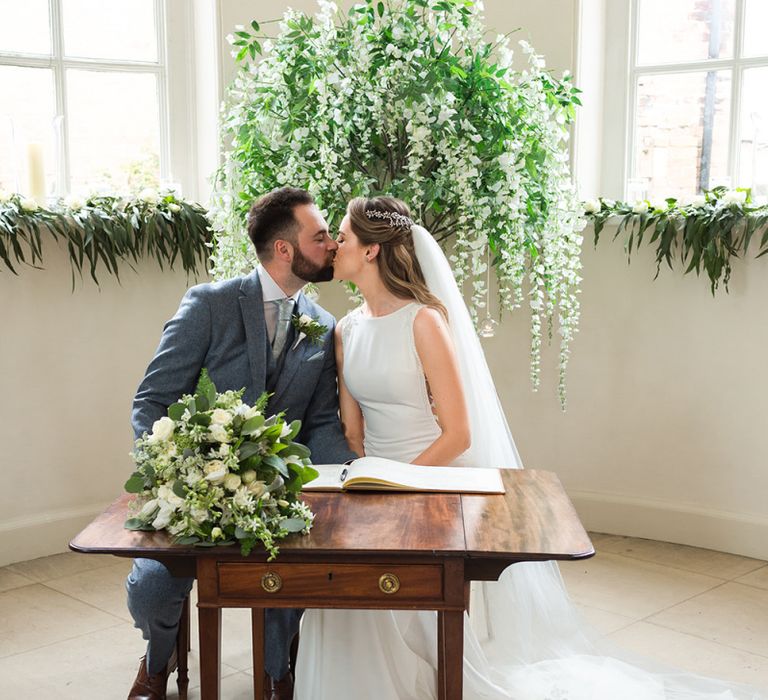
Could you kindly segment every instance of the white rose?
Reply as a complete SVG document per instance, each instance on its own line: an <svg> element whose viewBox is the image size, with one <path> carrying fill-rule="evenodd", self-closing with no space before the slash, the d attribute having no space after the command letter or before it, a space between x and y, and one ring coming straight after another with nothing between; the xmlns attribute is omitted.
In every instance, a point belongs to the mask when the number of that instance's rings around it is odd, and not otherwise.
<svg viewBox="0 0 768 700"><path fill-rule="evenodd" d="M647 213L649 208L647 202L638 199L635 203L632 209L634 214L642 214Z"/></svg>
<svg viewBox="0 0 768 700"><path fill-rule="evenodd" d="M173 203L169 203L168 206L168 210L173 213L178 213L181 209L181 207L177 204Z"/></svg>
<svg viewBox="0 0 768 700"><path fill-rule="evenodd" d="M25 198L20 201L21 208L25 211L30 212L34 212L39 209L39 205L34 199L30 198Z"/></svg>
<svg viewBox="0 0 768 700"><path fill-rule="evenodd" d="M204 509L198 508L192 510L190 514L193 519L196 523L201 523L205 522L208 518L208 511Z"/></svg>
<svg viewBox="0 0 768 700"><path fill-rule="evenodd" d="M175 426L175 422L169 417L166 416L161 418L153 423L152 432L150 436L150 442L156 442L165 441L169 439L173 433Z"/></svg>
<svg viewBox="0 0 768 700"><path fill-rule="evenodd" d="M306 314L301 314L299 318L299 322L301 325L305 325L312 324L313 322L313 318Z"/></svg>
<svg viewBox="0 0 768 700"><path fill-rule="evenodd" d="M666 211L668 208L668 203L664 200L659 201L655 201L651 203L651 209L657 211Z"/></svg>
<svg viewBox="0 0 768 700"><path fill-rule="evenodd" d="M241 484L241 479L239 475L234 473L229 473L225 478L223 484L225 489L235 492Z"/></svg>
<svg viewBox="0 0 768 700"><path fill-rule="evenodd" d="M601 209L601 204L599 200L586 200L583 205L585 212L591 214L598 213Z"/></svg>
<svg viewBox="0 0 768 700"><path fill-rule="evenodd" d="M213 424L226 425L230 423L232 419L232 416L228 410L217 408L212 411L211 418Z"/></svg>
<svg viewBox="0 0 768 700"><path fill-rule="evenodd" d="M725 192L720 201L727 205L736 204L740 205L745 203L746 199L746 192L742 191L730 190Z"/></svg>
<svg viewBox="0 0 768 700"><path fill-rule="evenodd" d="M241 474L241 479L244 484L249 485L255 481L257 476L256 471L252 469L248 469Z"/></svg>
<svg viewBox="0 0 768 700"><path fill-rule="evenodd" d="M216 423L212 423L209 427L208 431L211 438L215 441L223 443L228 442L230 438L225 427L222 425Z"/></svg>
<svg viewBox="0 0 768 700"><path fill-rule="evenodd" d="M4 203L10 201L12 197L13 196L11 192L3 189L0 189L0 203Z"/></svg>
<svg viewBox="0 0 768 700"><path fill-rule="evenodd" d="M159 200L158 192L153 188L145 188L138 194L138 198L142 201L149 204L157 204Z"/></svg>
<svg viewBox="0 0 768 700"><path fill-rule="evenodd" d="M243 417L247 420L261 414L261 412L255 407L248 407L243 413Z"/></svg>
<svg viewBox="0 0 768 700"><path fill-rule="evenodd" d="M692 197L689 203L690 206L697 207L702 207L706 205L706 195L697 195Z"/></svg>
<svg viewBox="0 0 768 700"><path fill-rule="evenodd" d="M211 531L211 539L214 540L219 539L223 539L223 532L220 527L214 527Z"/></svg>
<svg viewBox="0 0 768 700"><path fill-rule="evenodd" d="M139 512L138 517L142 518L146 518L153 514L158 507L158 503L157 499L152 499L147 501Z"/></svg>
<svg viewBox="0 0 768 700"><path fill-rule="evenodd" d="M178 496L173 492L172 488L165 484L163 484L158 489L158 498L168 502L172 506L175 508L183 504L185 500Z"/></svg>
<svg viewBox="0 0 768 700"><path fill-rule="evenodd" d="M84 207L84 201L80 198L74 195L68 195L64 200L64 205L69 209L73 211L78 211Z"/></svg>
<svg viewBox="0 0 768 700"><path fill-rule="evenodd" d="M215 485L219 485L224 481L227 474L227 469L225 464L219 460L212 460L207 462L204 468L205 474L205 479Z"/></svg>

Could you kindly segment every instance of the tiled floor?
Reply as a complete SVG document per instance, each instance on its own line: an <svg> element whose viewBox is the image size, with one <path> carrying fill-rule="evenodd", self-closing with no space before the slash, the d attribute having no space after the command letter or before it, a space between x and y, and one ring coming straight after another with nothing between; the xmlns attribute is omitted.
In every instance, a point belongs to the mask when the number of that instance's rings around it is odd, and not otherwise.
<svg viewBox="0 0 768 700"><path fill-rule="evenodd" d="M599 554L589 561L560 565L571 594L589 621L618 645L676 667L752 684L768 693L768 563L713 551L617 536L594 534L593 539ZM107 700L125 698L144 647L139 634L132 626L125 604L124 579L130 563L113 558L66 553L0 568L0 698ZM252 697L249 613L243 610L225 610L222 695L227 700ZM196 652L190 656L191 699L198 698ZM175 683L169 683L170 697L175 697ZM193 640L197 633L193 621Z"/></svg>

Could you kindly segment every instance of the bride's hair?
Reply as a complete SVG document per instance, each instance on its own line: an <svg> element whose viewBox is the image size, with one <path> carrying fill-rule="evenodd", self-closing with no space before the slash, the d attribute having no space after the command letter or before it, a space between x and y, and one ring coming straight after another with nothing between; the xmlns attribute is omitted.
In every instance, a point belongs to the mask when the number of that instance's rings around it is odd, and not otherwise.
<svg viewBox="0 0 768 700"><path fill-rule="evenodd" d="M446 309L439 299L429 291L415 253L412 232L413 223L409 209L404 202L395 198L382 196L373 198L358 197L351 200L348 205L347 211L353 231L363 245L379 244L380 252L376 258L383 283L390 292L401 298L412 298L420 303L438 310L447 319Z"/></svg>

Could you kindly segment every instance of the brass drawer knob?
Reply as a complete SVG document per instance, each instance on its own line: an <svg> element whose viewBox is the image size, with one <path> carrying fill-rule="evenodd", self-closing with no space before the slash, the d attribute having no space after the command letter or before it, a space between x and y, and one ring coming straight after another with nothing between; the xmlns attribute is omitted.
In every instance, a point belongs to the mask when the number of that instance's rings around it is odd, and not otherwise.
<svg viewBox="0 0 768 700"><path fill-rule="evenodd" d="M261 578L261 587L268 593L277 593L282 587L282 580L279 574L272 572L264 574Z"/></svg>
<svg viewBox="0 0 768 700"><path fill-rule="evenodd" d="M382 592L386 594L393 594L397 593L400 587L400 582L397 576L391 573L385 573L379 577L379 587Z"/></svg>

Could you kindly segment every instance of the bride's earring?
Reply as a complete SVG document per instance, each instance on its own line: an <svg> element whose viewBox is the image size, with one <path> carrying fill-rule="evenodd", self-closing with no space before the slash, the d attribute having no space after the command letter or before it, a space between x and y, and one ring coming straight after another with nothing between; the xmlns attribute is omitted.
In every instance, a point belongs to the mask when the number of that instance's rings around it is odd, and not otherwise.
<svg viewBox="0 0 768 700"><path fill-rule="evenodd" d="M478 325L477 332L481 338L487 338L494 337L498 323L490 316L490 270L491 266L490 249L490 245L487 250L487 261L486 298L486 318Z"/></svg>

